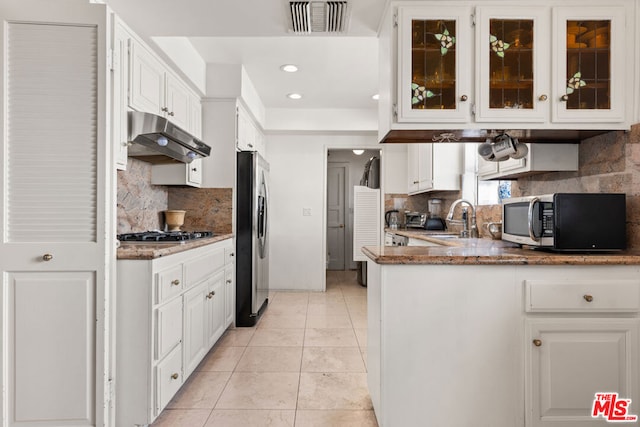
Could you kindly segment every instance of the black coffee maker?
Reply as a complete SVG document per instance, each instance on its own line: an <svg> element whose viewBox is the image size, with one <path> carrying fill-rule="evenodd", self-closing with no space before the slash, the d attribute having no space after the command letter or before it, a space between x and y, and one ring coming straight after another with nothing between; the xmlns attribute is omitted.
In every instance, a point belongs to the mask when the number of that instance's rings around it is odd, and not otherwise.
<svg viewBox="0 0 640 427"><path fill-rule="evenodd" d="M446 230L446 222L441 217L442 199L429 199L428 203L429 209L428 217L426 220L424 227L427 230Z"/></svg>

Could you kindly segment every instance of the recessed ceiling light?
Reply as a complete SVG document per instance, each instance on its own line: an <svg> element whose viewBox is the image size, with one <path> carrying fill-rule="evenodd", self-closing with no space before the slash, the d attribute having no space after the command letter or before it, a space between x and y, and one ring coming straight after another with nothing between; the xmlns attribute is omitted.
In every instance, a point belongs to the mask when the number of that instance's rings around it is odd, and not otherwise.
<svg viewBox="0 0 640 427"><path fill-rule="evenodd" d="M297 100L302 98L302 95L297 93L291 93L287 94L287 97L291 99Z"/></svg>
<svg viewBox="0 0 640 427"><path fill-rule="evenodd" d="M372 99L375 100L379 100L379 94L374 94L373 96L372 94Z"/></svg>
<svg viewBox="0 0 640 427"><path fill-rule="evenodd" d="M296 65L290 64L285 64L280 67L280 68L282 71L292 73L298 71L298 67Z"/></svg>

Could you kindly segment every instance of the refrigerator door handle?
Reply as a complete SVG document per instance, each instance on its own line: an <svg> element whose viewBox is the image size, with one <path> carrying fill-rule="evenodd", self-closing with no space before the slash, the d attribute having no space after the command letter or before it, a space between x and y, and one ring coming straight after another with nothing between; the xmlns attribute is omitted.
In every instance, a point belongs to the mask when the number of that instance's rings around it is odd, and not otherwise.
<svg viewBox="0 0 640 427"><path fill-rule="evenodd" d="M266 254L266 250L268 230L268 193L266 181L263 171L261 178L261 189L259 199L259 214L258 234L260 245L260 257L265 258Z"/></svg>

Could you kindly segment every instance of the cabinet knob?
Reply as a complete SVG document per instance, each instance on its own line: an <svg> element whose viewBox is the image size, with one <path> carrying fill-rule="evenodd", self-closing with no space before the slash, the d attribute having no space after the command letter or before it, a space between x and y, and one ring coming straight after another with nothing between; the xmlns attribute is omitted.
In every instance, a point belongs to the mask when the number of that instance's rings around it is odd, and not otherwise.
<svg viewBox="0 0 640 427"><path fill-rule="evenodd" d="M230 257L234 257L234 253L232 251L229 255Z"/></svg>
<svg viewBox="0 0 640 427"><path fill-rule="evenodd" d="M413 184L417 184L420 182L418 181L413 181Z"/></svg>
<svg viewBox="0 0 640 427"><path fill-rule="evenodd" d="M174 373L171 375L171 379L176 380L179 378L179 374L178 373Z"/></svg>
<svg viewBox="0 0 640 427"><path fill-rule="evenodd" d="M195 172L197 171L197 168L192 168L192 171Z"/></svg>
<svg viewBox="0 0 640 427"><path fill-rule="evenodd" d="M460 101L464 102L468 100L468 96L467 95L463 95L460 97Z"/></svg>
<svg viewBox="0 0 640 427"><path fill-rule="evenodd" d="M548 98L549 97L545 94L543 94L539 96L539 100L542 101L546 101Z"/></svg>
<svg viewBox="0 0 640 427"><path fill-rule="evenodd" d="M214 294L215 296L215 291L212 291L208 293L206 297L208 298L206 299L210 299L213 298Z"/></svg>
<svg viewBox="0 0 640 427"><path fill-rule="evenodd" d="M231 284L232 282L232 280L226 280L226 283Z"/></svg>
<svg viewBox="0 0 640 427"><path fill-rule="evenodd" d="M535 339L534 338L533 343L536 347L540 347L542 345L542 341L539 339Z"/></svg>
<svg viewBox="0 0 640 427"><path fill-rule="evenodd" d="M170 116L174 116L174 112L168 112L169 117Z"/></svg>
<svg viewBox="0 0 640 427"><path fill-rule="evenodd" d="M167 107L163 107L162 106L161 111L166 112L170 111L169 110Z"/></svg>
<svg viewBox="0 0 640 427"><path fill-rule="evenodd" d="M42 256L42 260L45 261L51 261L53 259L53 255L47 253Z"/></svg>
<svg viewBox="0 0 640 427"><path fill-rule="evenodd" d="M567 102L569 98L570 97L566 94L565 94L561 96L560 100L563 102Z"/></svg>
<svg viewBox="0 0 640 427"><path fill-rule="evenodd" d="M586 294L582 297L586 300L585 301L589 302L589 303L593 301L593 296L588 294Z"/></svg>
<svg viewBox="0 0 640 427"><path fill-rule="evenodd" d="M171 285L175 285L176 286L180 285L180 280L176 279L172 281L171 284Z"/></svg>
<svg viewBox="0 0 640 427"><path fill-rule="evenodd" d="M247 147L253 148L253 144L249 144L251 143L247 144L249 146Z"/></svg>

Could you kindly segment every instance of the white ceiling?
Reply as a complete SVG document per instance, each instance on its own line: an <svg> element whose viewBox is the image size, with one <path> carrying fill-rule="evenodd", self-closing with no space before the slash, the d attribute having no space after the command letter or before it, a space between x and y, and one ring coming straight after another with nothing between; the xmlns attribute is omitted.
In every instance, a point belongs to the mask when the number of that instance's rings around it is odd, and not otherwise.
<svg viewBox="0 0 640 427"><path fill-rule="evenodd" d="M377 31L386 0L349 0L351 11L348 33L343 35L297 35L288 31L287 0L108 0L109 5L138 33L146 39L161 37L187 37L206 63L243 64L266 108L378 108L371 96L377 92L378 72ZM279 68L281 64L295 63L299 68L298 73L283 73ZM286 98L286 93L300 92L304 98L296 102Z"/></svg>

